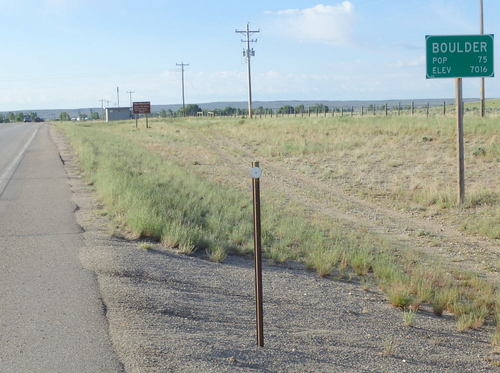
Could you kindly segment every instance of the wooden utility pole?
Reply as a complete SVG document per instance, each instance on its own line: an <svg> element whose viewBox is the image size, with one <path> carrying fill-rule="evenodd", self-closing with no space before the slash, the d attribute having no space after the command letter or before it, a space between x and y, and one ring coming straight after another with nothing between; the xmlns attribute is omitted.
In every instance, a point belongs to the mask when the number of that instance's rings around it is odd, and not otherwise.
<svg viewBox="0 0 500 373"><path fill-rule="evenodd" d="M104 115L105 117L104 112L105 114L104 107L104 102L106 101L105 99L101 99L100 101L101 105L101 117L102 115L101 119L104 120Z"/></svg>
<svg viewBox="0 0 500 373"><path fill-rule="evenodd" d="M464 149L463 126L463 99L462 82L462 78L456 78L456 100L457 122L457 166L458 164L457 172L458 170L457 189L458 202L461 206L464 202L465 196L464 164Z"/></svg>
<svg viewBox="0 0 500 373"><path fill-rule="evenodd" d="M250 43L257 42L257 39L250 39L251 34L260 32L260 30L253 30L255 31L250 30L249 23L247 23L246 30L235 30L236 33L246 34L246 38L241 40L244 43L246 43L246 50L242 51L247 60L248 80L248 116L250 119L253 117L252 112L252 98L251 75L251 57L255 56L254 50L250 48Z"/></svg>
<svg viewBox="0 0 500 373"><path fill-rule="evenodd" d="M187 115L186 114L185 109L185 99L184 80L184 67L189 66L189 64L186 64L182 62L179 65L177 62L176 66L181 66L182 85L182 100L183 112L183 116Z"/></svg>
<svg viewBox="0 0 500 373"><path fill-rule="evenodd" d="M485 78L481 77L480 98L480 109L481 117L485 117ZM483 35L484 33L484 19L483 4L483 0L480 0L480 34Z"/></svg>

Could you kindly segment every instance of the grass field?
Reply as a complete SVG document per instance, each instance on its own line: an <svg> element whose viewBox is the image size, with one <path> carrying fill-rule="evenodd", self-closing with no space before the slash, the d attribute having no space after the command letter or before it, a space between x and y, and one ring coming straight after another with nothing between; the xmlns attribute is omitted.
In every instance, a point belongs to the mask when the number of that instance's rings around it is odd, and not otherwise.
<svg viewBox="0 0 500 373"><path fill-rule="evenodd" d="M206 253L210 260L223 261L228 253L248 254L252 251L251 201L248 172L251 160L261 160L264 169L263 186L263 244L266 257L275 262L297 261L325 276L377 283L392 304L405 310L429 306L437 316L447 311L455 314L458 329L477 328L500 317L496 285L428 250L412 249L411 242L421 243L421 239L438 240L426 231L417 231L404 248L389 236L372 231L345 219L358 212L348 203L358 203L369 216L371 203L391 211L402 213L461 231L465 236L472 235L494 248L500 237L500 206L499 193L500 149L499 118L468 117L465 126L466 152L466 204L456 206L454 187L455 179L454 122L452 117L366 117L325 118L317 117L264 118L251 121L241 118L199 118L151 121L152 129L136 128L133 122L79 124L63 123L61 127L69 137L78 155L89 182L93 184L118 229L127 231L131 238L149 237L163 242L165 246L187 253L195 251ZM337 191L340 201L336 208L328 208L329 198L318 187ZM498 346L498 330L493 342Z"/></svg>

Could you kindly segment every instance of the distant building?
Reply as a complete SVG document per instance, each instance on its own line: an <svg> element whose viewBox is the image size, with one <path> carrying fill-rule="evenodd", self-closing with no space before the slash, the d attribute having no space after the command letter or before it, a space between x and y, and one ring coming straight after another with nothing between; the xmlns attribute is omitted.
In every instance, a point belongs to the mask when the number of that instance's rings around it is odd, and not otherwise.
<svg viewBox="0 0 500 373"><path fill-rule="evenodd" d="M107 107L109 108L105 108L105 114L106 122L112 121L127 120L131 119L131 111L129 107Z"/></svg>

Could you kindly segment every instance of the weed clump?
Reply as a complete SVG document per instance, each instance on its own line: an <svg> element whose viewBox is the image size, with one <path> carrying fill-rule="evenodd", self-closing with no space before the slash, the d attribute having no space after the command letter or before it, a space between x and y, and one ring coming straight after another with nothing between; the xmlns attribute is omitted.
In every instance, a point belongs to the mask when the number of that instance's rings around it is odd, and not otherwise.
<svg viewBox="0 0 500 373"><path fill-rule="evenodd" d="M139 243L139 248L147 251L148 250L152 249L152 247L153 247L151 243L141 243L140 245Z"/></svg>
<svg viewBox="0 0 500 373"><path fill-rule="evenodd" d="M407 310L409 311L403 311L403 317L404 323L406 326L413 327L415 323L415 319L416 311L412 310Z"/></svg>
<svg viewBox="0 0 500 373"><path fill-rule="evenodd" d="M407 310L411 304L416 300L410 293L407 288L400 284L395 286L390 290L388 295L389 297L389 302L395 307L401 308L403 310Z"/></svg>
<svg viewBox="0 0 500 373"><path fill-rule="evenodd" d="M210 261L221 263L225 260L227 256L227 251L220 247L212 247L207 250L207 253Z"/></svg>

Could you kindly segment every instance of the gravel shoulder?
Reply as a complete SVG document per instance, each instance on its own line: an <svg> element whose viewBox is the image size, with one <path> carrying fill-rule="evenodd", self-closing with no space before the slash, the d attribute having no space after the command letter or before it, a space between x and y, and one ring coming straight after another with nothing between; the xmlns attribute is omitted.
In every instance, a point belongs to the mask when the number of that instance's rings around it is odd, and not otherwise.
<svg viewBox="0 0 500 373"><path fill-rule="evenodd" d="M363 290L359 284L320 278L311 272L299 268L264 265L264 284L265 348L255 348L255 337L252 259L242 257L229 257L224 264L212 263L200 257L179 255L155 244L148 250L139 248L139 242L127 240L111 233L110 223L104 215L92 189L81 179L79 167L61 133L53 131L68 173L74 201L79 207L75 213L78 222L84 229L84 245L80 251L80 259L84 267L96 273L106 312L113 345L127 372L442 372L484 372L497 371L491 361L499 357L491 352L490 338L491 326L475 331L457 332L452 316L437 317L425 310L416 314L415 327L404 326L402 312L390 306L383 295L375 289Z"/></svg>

